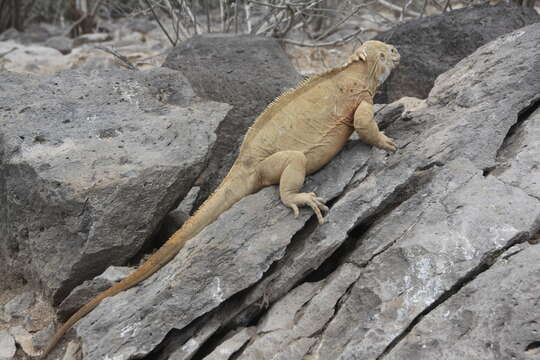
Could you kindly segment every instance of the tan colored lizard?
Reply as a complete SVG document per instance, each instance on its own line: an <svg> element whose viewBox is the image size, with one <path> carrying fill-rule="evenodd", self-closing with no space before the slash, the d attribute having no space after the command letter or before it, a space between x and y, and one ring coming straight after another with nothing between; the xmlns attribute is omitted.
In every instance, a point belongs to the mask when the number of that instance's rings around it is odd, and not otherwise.
<svg viewBox="0 0 540 360"><path fill-rule="evenodd" d="M389 151L396 151L396 146L392 140L380 132L373 118L373 96L377 87L385 80L391 71L399 62L400 57L395 47L378 41L367 41L357 49L346 64L307 79L296 88L281 95L264 110L246 134L237 159L226 177L214 193L203 203L199 209L175 234L134 273L105 291L99 294L74 314L56 333L44 352L43 357L48 354L68 329L105 299L129 288L143 281L175 257L187 240L192 238L234 204L244 197L270 185L278 184L282 203L291 208L296 217L299 213L299 207L307 205L313 209L320 223L324 221L321 210L328 211L322 199L311 193L301 192L305 177L323 167L341 150L355 129L364 142Z"/></svg>

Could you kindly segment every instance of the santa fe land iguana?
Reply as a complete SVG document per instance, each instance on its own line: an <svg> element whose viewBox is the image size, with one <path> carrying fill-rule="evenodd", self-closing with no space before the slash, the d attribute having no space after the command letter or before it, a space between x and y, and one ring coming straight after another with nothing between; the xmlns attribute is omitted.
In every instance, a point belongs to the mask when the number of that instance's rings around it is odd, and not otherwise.
<svg viewBox="0 0 540 360"><path fill-rule="evenodd" d="M321 211L329 210L316 194L301 192L305 177L327 164L343 147L354 130L362 141L388 151L396 151L395 142L380 131L373 117L373 97L376 90L399 62L400 56L395 47L378 41L367 41L356 50L345 65L332 69L303 81L298 87L284 93L273 101L258 117L245 136L237 158L228 174L217 189L170 239L131 275L95 297L74 314L67 321L55 334L42 356L46 357L67 330L106 298L114 295L143 281L175 257L187 240L191 239L239 200L269 185L278 184L281 201L298 216L300 207L306 205L312 208L321 224L324 220Z"/></svg>

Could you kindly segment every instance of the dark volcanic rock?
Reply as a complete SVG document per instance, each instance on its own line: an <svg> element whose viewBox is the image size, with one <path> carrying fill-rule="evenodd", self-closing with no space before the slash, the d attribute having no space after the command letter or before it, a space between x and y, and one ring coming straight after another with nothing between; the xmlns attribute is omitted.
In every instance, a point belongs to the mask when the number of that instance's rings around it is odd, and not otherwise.
<svg viewBox="0 0 540 360"><path fill-rule="evenodd" d="M214 34L194 37L174 48L169 54L163 66L181 71L189 80L198 96L215 101L228 103L233 107L217 130L218 137L212 150L209 162L199 181L201 187L196 204L196 207L214 190L228 171L237 155L243 136L258 115L271 101L285 90L295 86L301 79L290 63L286 55L276 40L266 37L219 35Z"/></svg>
<svg viewBox="0 0 540 360"><path fill-rule="evenodd" d="M100 273L112 264L123 264L137 253L154 232L165 215L187 193L203 167L209 148L216 138L215 130L230 108L230 105L197 99L187 80L178 72L168 69L158 69L147 72L133 72L125 70L98 71L88 74L72 71L64 71L41 77L4 72L0 74L0 225L2 232L0 247L1 267L15 273L23 272L27 279L39 284L58 303L78 284Z"/></svg>
<svg viewBox="0 0 540 360"><path fill-rule="evenodd" d="M466 8L439 15L427 17L407 22L378 35L376 39L396 45L401 55L401 64L390 76L383 86L375 100L380 103L388 103L399 99L404 96L426 98L434 83L437 76L446 71L478 48L499 36L513 31L524 26L540 21L540 15L532 8L501 4L497 6L482 6L474 8Z"/></svg>

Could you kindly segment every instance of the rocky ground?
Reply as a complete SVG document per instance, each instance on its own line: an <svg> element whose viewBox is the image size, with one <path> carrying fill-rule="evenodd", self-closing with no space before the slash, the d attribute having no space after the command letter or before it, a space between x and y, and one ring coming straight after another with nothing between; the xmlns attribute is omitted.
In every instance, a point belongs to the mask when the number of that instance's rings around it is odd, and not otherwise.
<svg viewBox="0 0 540 360"><path fill-rule="evenodd" d="M505 20L506 35L491 33L475 37L446 68L428 68L426 79L439 75L425 100L406 98L378 107L377 120L400 149L392 155L352 140L330 164L307 180L306 187L326 199L331 207L325 224L319 226L308 209L295 219L281 203L273 186L242 200L186 245L175 259L147 281L104 302L76 325L50 359L442 359L534 359L540 356L540 154L540 23L516 29L538 21L538 15L511 9L493 11L488 8L467 19L473 24L482 13L489 23ZM23 66L24 60L3 63L25 72L46 73L39 76L9 71L0 72L0 225L5 238L0 244L0 270L6 274L0 295L0 360L36 355L53 332L51 303L62 321L95 294L129 274L137 263L161 244L220 180L248 123L269 100L301 79L275 40L213 35L195 38L168 53L163 66L137 71L93 63L49 74L54 65ZM445 28L449 39L462 37L464 25L449 18L425 19L425 26ZM444 54L449 43L435 43L439 33L431 30L432 37L422 41ZM398 94L400 76L389 83L385 94Z"/></svg>

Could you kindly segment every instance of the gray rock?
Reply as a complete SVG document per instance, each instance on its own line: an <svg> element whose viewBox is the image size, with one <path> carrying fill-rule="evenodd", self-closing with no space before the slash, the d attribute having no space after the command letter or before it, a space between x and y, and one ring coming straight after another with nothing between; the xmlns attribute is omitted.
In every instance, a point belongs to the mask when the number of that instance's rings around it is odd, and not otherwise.
<svg viewBox="0 0 540 360"><path fill-rule="evenodd" d="M111 35L107 33L93 33L89 34L84 34L77 37L73 40L73 47L77 47L86 44L98 43L108 41L112 39Z"/></svg>
<svg viewBox="0 0 540 360"><path fill-rule="evenodd" d="M10 300L4 307L4 313L7 318L7 321L9 321L13 318L22 318L26 316L29 309L34 303L35 299L33 293L29 291L19 295Z"/></svg>
<svg viewBox="0 0 540 360"><path fill-rule="evenodd" d="M0 34L0 41L13 40L21 44L25 44L25 45L43 42L53 35L50 31L51 29L46 24L32 23L25 27L25 32L20 32L13 28L10 28Z"/></svg>
<svg viewBox="0 0 540 360"><path fill-rule="evenodd" d="M75 360L79 359L79 356L78 356L80 348L80 344L76 342L72 341L68 343L66 351L63 357L62 356L62 360Z"/></svg>
<svg viewBox="0 0 540 360"><path fill-rule="evenodd" d="M255 329L251 328L245 328L238 331L233 334L219 346L209 355L204 358L204 360L224 360L231 359L234 353L241 349L255 334Z"/></svg>
<svg viewBox="0 0 540 360"><path fill-rule="evenodd" d="M265 359L302 360L311 349L318 339L313 335L322 332L326 325L334 315L336 305L359 275L359 270L353 265L347 264L327 279L316 283L305 283L295 288L272 306L260 322L257 328L257 335L237 359L254 359L258 358Z"/></svg>
<svg viewBox="0 0 540 360"><path fill-rule="evenodd" d="M4 330L0 331L0 360L12 360L14 357L16 350L15 340L13 338L8 331Z"/></svg>
<svg viewBox="0 0 540 360"><path fill-rule="evenodd" d="M54 334L55 330L53 324L50 324L50 325L32 334L32 343L34 347L38 350L40 350L44 349Z"/></svg>
<svg viewBox="0 0 540 360"><path fill-rule="evenodd" d="M117 282L128 276L134 269L129 267L110 266L103 273L91 280L86 281L72 290L69 295L65 298L59 306L57 311L57 315L63 322L99 293L107 289Z"/></svg>
<svg viewBox="0 0 540 360"><path fill-rule="evenodd" d="M540 309L537 302L540 291L540 246L528 246L502 255L489 270L481 274L425 317L384 357L389 360L412 359L460 358L465 359L503 359L532 360L538 358L540 346L539 338L540 328Z"/></svg>
<svg viewBox="0 0 540 360"><path fill-rule="evenodd" d="M472 8L468 7L439 15L426 17L404 23L378 35L376 39L396 45L401 55L401 64L391 75L384 85L375 100L381 103L387 103L395 101L404 96L426 98L434 83L437 76L448 70L461 60L473 52L478 48L499 36L513 31L524 26L540 21L540 16L534 9L500 3L496 6L485 5Z"/></svg>
<svg viewBox="0 0 540 360"><path fill-rule="evenodd" d="M230 108L229 105L197 99L187 80L177 72L167 69L156 69L147 72L120 70L97 71L90 74L66 71L40 77L3 72L0 76L0 197L0 226L5 230L6 238L0 245L0 265L12 272L23 272L27 279L40 284L56 305L77 285L104 271L108 266L122 264L135 255L156 230L161 220L188 191L204 165L209 148L216 139L215 130Z"/></svg>
<svg viewBox="0 0 540 360"><path fill-rule="evenodd" d="M55 49L59 51L63 54L70 54L73 48L73 41L71 38L64 36L56 36L48 39L43 44L43 46L50 47Z"/></svg>
<svg viewBox="0 0 540 360"><path fill-rule="evenodd" d="M458 159L447 164L427 187L399 206L385 218L367 231L360 246L347 257L346 261L356 265L362 270L349 295L342 299L341 307L324 331L314 354L317 359L372 359L380 357L388 346L421 314L449 294L450 290L489 263L490 258L515 243L524 240L527 232L532 233L537 229L540 218L540 201L529 196L519 189L505 184L493 177L486 177L467 160Z"/></svg>
<svg viewBox="0 0 540 360"><path fill-rule="evenodd" d="M490 174L496 176L501 180L507 183L521 188L530 195L540 199L540 167L540 142L537 140L540 139L540 109L538 109L522 120L524 121L511 136L507 138L499 154L496 167ZM538 101L534 105L538 106Z"/></svg>
<svg viewBox="0 0 540 360"><path fill-rule="evenodd" d="M206 199L222 180L235 159L245 132L262 110L273 100L285 90L296 86L302 78L294 69L278 42L274 39L267 37L258 37L246 35L240 36L217 34L195 36L175 48L169 53L163 66L181 71L193 85L195 93L202 98L231 104L233 107L219 127L217 140L213 148L207 167L198 182L201 187L196 206Z"/></svg>
<svg viewBox="0 0 540 360"><path fill-rule="evenodd" d="M15 340L15 341L22 349L26 354L33 357L38 355L39 353L35 348L33 342L32 335L26 330L20 326L9 329L11 335Z"/></svg>

